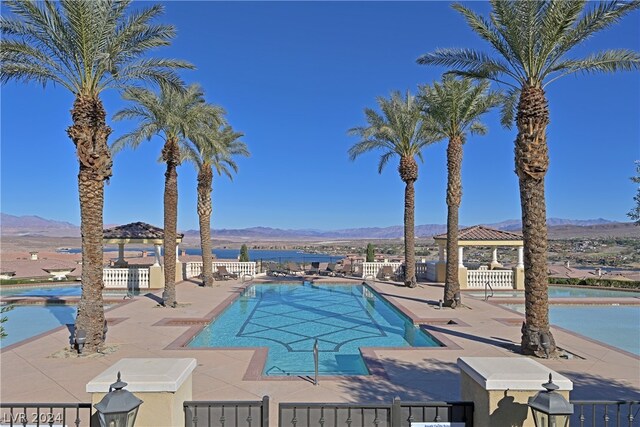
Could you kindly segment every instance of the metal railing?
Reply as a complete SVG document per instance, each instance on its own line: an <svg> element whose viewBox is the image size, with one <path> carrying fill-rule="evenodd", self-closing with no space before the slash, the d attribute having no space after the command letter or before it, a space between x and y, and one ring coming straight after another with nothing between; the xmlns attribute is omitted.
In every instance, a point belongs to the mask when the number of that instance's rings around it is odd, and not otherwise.
<svg viewBox="0 0 640 427"><path fill-rule="evenodd" d="M206 401L185 401L183 405L185 414L185 427L210 427L225 426L248 427L269 427L269 397L265 395L261 401L226 401L222 402Z"/></svg>
<svg viewBox="0 0 640 427"><path fill-rule="evenodd" d="M489 298L494 296L494 291L489 281L488 280L485 284L484 291L484 301L488 301ZM491 294L488 294L488 290L492 291L491 292Z"/></svg>
<svg viewBox="0 0 640 427"><path fill-rule="evenodd" d="M0 403L0 425L15 426L63 426L90 427L99 426L99 422L91 416L91 403Z"/></svg>
<svg viewBox="0 0 640 427"><path fill-rule="evenodd" d="M473 402L403 402L397 397L392 404L320 403L279 403L279 427L285 427L289 426L302 427L342 426L409 427L412 423L423 422L464 423L465 427L473 427Z"/></svg>
<svg viewBox="0 0 640 427"><path fill-rule="evenodd" d="M571 402L574 406L574 412L571 418L570 425L578 427L605 427L640 426L640 401L602 401L572 400Z"/></svg>

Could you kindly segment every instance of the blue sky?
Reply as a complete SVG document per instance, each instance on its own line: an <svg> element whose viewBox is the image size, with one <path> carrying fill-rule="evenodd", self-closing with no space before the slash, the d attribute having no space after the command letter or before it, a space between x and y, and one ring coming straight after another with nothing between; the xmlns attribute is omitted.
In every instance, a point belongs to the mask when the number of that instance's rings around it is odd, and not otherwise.
<svg viewBox="0 0 640 427"><path fill-rule="evenodd" d="M202 84L208 101L224 107L234 128L243 132L252 157L238 159L239 171L232 182L225 177L214 179L212 228L271 227L329 229L402 225L404 186L397 173L397 161L390 163L380 176L377 172L378 154L366 154L351 163L346 150L357 141L345 133L349 128L365 124L363 108L375 106L375 97L437 80L445 69L416 65L416 57L440 47L488 48L446 2L199 2L168 2L162 20L176 25L178 34L172 46L155 51L153 55L180 58L194 62L198 70L182 73L186 82ZM626 221L636 189L629 179L635 173L634 160L640 159L640 80L638 72L609 75L580 75L566 77L547 87L552 120L548 132L551 164L546 183L548 216L579 219L601 218ZM35 215L80 224L75 150L65 131L71 122L72 95L59 87L9 83L1 88L1 212L17 215ZM496 112L484 117L490 132L485 136L469 138L464 152L461 224L491 223L520 217L520 205L513 158L515 131L502 129ZM142 221L162 226L164 166L157 162L162 142L157 138L115 155L113 177L105 189L105 224ZM426 148L416 188L416 224L446 223L446 141ZM640 15L637 11L612 28L596 35L574 53L583 54L606 48L640 49ZM197 229L195 170L189 163L179 167L179 229ZM112 131L111 141L128 130L133 123L111 121L112 115L125 105L116 92L105 92L103 99ZM469 3L477 11L488 12L487 3Z"/></svg>

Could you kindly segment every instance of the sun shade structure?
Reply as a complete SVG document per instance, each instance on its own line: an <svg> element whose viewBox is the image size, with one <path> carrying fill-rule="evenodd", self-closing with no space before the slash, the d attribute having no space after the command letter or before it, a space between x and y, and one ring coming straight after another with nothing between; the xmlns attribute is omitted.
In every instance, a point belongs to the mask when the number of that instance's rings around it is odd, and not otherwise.
<svg viewBox="0 0 640 427"><path fill-rule="evenodd" d="M497 251L498 247L518 247L518 259L516 267L514 269L514 287L519 288L518 282L523 281L524 276L520 277L523 273L524 265L523 260L524 250L523 236L519 233L495 229L481 225L477 225L459 230L458 245L459 267L465 270L460 273L461 287L466 284L466 269L464 265L464 247L493 247L492 262L486 267L481 268L499 269L504 268L497 258ZM447 242L447 233L434 236L435 241L439 247L439 259L438 264L443 265L437 268L437 281L442 282L444 281L445 250Z"/></svg>
<svg viewBox="0 0 640 427"><path fill-rule="evenodd" d="M155 246L155 265L160 265L160 252L164 242L164 229L142 222L135 222L128 224L118 226L103 230L103 244L117 244L119 248L119 254L118 259L113 266L120 267L125 267L127 264L124 258L124 245L129 243L136 244L150 244ZM183 234L177 234L176 239L176 248L182 242Z"/></svg>

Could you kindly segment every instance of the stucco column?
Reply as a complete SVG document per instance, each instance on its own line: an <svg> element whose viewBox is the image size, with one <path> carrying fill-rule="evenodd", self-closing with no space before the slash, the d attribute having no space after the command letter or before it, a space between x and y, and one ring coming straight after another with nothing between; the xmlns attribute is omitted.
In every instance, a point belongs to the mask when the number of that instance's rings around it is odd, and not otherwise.
<svg viewBox="0 0 640 427"><path fill-rule="evenodd" d="M462 267L464 266L463 259L463 249L465 249L461 246L458 247L459 255L459 266Z"/></svg>
<svg viewBox="0 0 640 427"><path fill-rule="evenodd" d="M497 248L494 248L492 252L492 263L496 263L498 262L497 259Z"/></svg>
<svg viewBox="0 0 640 427"><path fill-rule="evenodd" d="M519 246L518 249L518 262L516 267L519 268L523 268L524 266L523 260L524 250L523 246Z"/></svg>
<svg viewBox="0 0 640 427"><path fill-rule="evenodd" d="M158 244L154 244L154 249L155 257L154 266L159 266L161 265L161 261L160 257L161 255L161 251L162 245Z"/></svg>
<svg viewBox="0 0 640 427"><path fill-rule="evenodd" d="M114 264L115 267L127 267L128 265L129 264L125 261L124 254L124 248L125 244L123 243L118 243L118 258Z"/></svg>
<svg viewBox="0 0 640 427"><path fill-rule="evenodd" d="M179 259L179 244L176 244L176 262L177 262L181 261Z"/></svg>
<svg viewBox="0 0 640 427"><path fill-rule="evenodd" d="M445 250L444 245L438 245L439 250L438 254L439 258L438 257L439 262L444 262L445 260Z"/></svg>

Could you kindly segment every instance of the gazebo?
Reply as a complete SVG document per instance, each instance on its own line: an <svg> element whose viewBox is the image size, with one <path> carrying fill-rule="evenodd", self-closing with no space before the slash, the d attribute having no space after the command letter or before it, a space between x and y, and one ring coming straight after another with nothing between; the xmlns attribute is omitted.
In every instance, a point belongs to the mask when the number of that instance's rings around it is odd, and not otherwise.
<svg viewBox="0 0 640 427"><path fill-rule="evenodd" d="M118 259L115 261L113 269L105 269L105 271L110 270L127 269L130 267L124 257L124 248L126 244L150 245L154 246L155 257L154 264L148 268L149 273L148 278L150 288L159 288L163 286L164 280L163 270L161 266L161 252L164 242L164 229L142 222L133 223L122 225L103 230L103 244L118 244ZM178 258L179 245L182 241L184 234L177 234L176 241L176 280L182 280L182 265ZM105 273L105 286L108 286L107 281L109 275Z"/></svg>
<svg viewBox="0 0 640 427"><path fill-rule="evenodd" d="M459 280L461 288L483 288L487 282L494 288L524 289L523 239L521 234L492 228L480 225L461 229L458 236L459 274ZM486 265L482 265L476 270L468 269L464 264L464 247L493 247L491 262ZM444 282L446 274L446 251L447 237L446 233L433 237L439 248L439 259L436 265L436 282ZM518 260L516 266L511 269L505 269L498 260L498 247L518 247Z"/></svg>

